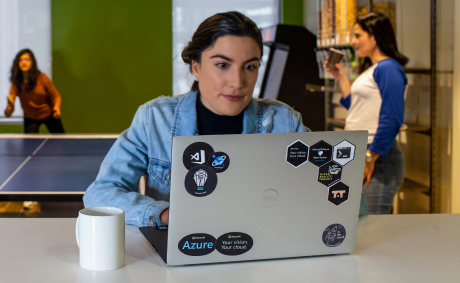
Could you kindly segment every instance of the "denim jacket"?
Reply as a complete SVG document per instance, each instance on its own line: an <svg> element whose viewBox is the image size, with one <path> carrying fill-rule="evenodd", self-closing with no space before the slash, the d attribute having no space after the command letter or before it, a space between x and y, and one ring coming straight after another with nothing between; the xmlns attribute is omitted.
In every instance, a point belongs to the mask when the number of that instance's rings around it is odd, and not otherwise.
<svg viewBox="0 0 460 283"><path fill-rule="evenodd" d="M175 97L159 97L139 107L130 127L121 134L108 153L103 162L96 180L89 186L83 198L85 207L96 206L111 206L118 207L124 210L126 223L140 226L155 225L163 225L159 218L159 214L169 206L170 176L172 140L173 136L183 136L198 135L196 106L197 92L192 91L184 95ZM252 99L244 110L243 127L243 134L266 133L299 132L310 131L302 124L301 115L285 104L274 100ZM139 179L147 174L146 195L139 194Z"/></svg>

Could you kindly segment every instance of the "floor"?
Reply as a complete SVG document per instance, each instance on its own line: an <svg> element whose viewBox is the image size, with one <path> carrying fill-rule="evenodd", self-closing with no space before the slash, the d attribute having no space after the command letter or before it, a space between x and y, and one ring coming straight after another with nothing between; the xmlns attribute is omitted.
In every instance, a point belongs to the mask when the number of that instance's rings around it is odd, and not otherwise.
<svg viewBox="0 0 460 283"><path fill-rule="evenodd" d="M79 211L84 207L82 202L38 202L33 206L29 208L25 208L23 202L14 202L0 201L0 217L43 217L50 218L73 217L77 217Z"/></svg>

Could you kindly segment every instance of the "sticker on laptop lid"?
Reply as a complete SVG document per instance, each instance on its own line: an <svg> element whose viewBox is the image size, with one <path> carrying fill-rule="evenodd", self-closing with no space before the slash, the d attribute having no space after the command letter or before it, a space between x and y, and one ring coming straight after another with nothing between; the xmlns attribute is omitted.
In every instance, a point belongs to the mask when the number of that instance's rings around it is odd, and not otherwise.
<svg viewBox="0 0 460 283"><path fill-rule="evenodd" d="M332 146L322 140L317 143L311 146L309 152L309 156L308 158L311 163L319 167L326 163L327 163L332 160Z"/></svg>
<svg viewBox="0 0 460 283"><path fill-rule="evenodd" d="M355 145L354 145L346 140L343 140L343 141L334 146L333 155L333 160L338 163L342 165L344 165L353 160L354 158L355 149Z"/></svg>
<svg viewBox="0 0 460 283"><path fill-rule="evenodd" d="M214 169L210 167L205 165L197 166L190 169L188 173L186 174L184 183L186 191L193 196L199 197L203 197L208 195L212 193L215 189L217 185L217 175Z"/></svg>
<svg viewBox="0 0 460 283"><path fill-rule="evenodd" d="M196 166L202 165L206 165L206 163L209 158L214 151L214 150L209 144L202 142L195 142L187 147L184 152L183 155L183 162L184 166L188 169L190 169Z"/></svg>
<svg viewBox="0 0 460 283"><path fill-rule="evenodd" d="M330 161L319 168L318 179L318 181L326 186L330 186L335 183L341 180L342 170L342 165L339 164L333 161Z"/></svg>
<svg viewBox="0 0 460 283"><path fill-rule="evenodd" d="M343 183L343 182L339 182L328 188L328 201L337 206L341 205L343 203L349 199L349 186Z"/></svg>
<svg viewBox="0 0 460 283"><path fill-rule="evenodd" d="M228 155L226 153L222 152L213 152L208 159L207 165L212 168L217 172L215 173L221 173L225 171L229 167L230 163L230 159Z"/></svg>
<svg viewBox="0 0 460 283"><path fill-rule="evenodd" d="M304 143L300 140L298 140L288 146L287 149L286 158L286 162L287 162L296 168L307 162L308 162L309 146Z"/></svg>
<svg viewBox="0 0 460 283"><path fill-rule="evenodd" d="M209 254L214 251L215 247L215 243L216 241L214 237L208 234L202 233L197 233L195 234L187 235L180 240L178 244L178 249L183 253L190 256L201 256Z"/></svg>
<svg viewBox="0 0 460 283"><path fill-rule="evenodd" d="M247 234L240 232L231 232L222 235L217 239L215 244L216 246L216 250L222 254L232 256L240 255L245 253L251 249L253 245L253 241L252 237Z"/></svg>
<svg viewBox="0 0 460 283"><path fill-rule="evenodd" d="M325 245L329 247L334 247L338 246L345 240L346 234L345 228L340 224L332 224L327 227L324 231L322 235L322 240Z"/></svg>

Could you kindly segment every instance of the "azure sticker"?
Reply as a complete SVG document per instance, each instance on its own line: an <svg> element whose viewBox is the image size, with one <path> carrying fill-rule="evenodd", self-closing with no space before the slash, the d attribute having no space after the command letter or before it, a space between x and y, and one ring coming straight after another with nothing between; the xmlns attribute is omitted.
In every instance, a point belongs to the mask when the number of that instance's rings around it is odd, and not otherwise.
<svg viewBox="0 0 460 283"><path fill-rule="evenodd" d="M324 231L322 235L322 239L324 244L329 247L334 247L338 246L345 240L346 234L345 228L341 225L339 224L332 224L327 227Z"/></svg>
<svg viewBox="0 0 460 283"><path fill-rule="evenodd" d="M215 250L215 243L216 241L214 237L208 234L200 233L188 235L181 239L178 244L178 249L183 253L190 256L201 256L209 254Z"/></svg>
<svg viewBox="0 0 460 283"><path fill-rule="evenodd" d="M208 166L212 168L218 173L224 172L229 166L230 164L230 160L229 156L225 153L221 152L214 152L209 158L207 164Z"/></svg>
<svg viewBox="0 0 460 283"><path fill-rule="evenodd" d="M196 166L189 170L189 171L186 175L184 185L187 192L193 196L200 197L207 196L213 192L217 185L217 175L215 171L210 167L205 165Z"/></svg>
<svg viewBox="0 0 460 283"><path fill-rule="evenodd" d="M188 169L190 169L196 166L202 165L206 165L206 163L210 156L214 151L212 147L208 144L203 142L197 142L188 146L185 150L183 154L183 162L184 166Z"/></svg>
<svg viewBox="0 0 460 283"><path fill-rule="evenodd" d="M251 249L253 245L253 241L252 237L247 234L240 232L231 232L223 235L218 238L215 243L217 251L225 255L233 256L240 255L245 253Z"/></svg>

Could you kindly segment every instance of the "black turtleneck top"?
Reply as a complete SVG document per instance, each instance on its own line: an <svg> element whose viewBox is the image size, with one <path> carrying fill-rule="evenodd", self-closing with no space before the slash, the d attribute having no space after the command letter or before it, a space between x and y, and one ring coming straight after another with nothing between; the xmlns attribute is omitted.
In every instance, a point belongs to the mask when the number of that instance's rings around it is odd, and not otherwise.
<svg viewBox="0 0 460 283"><path fill-rule="evenodd" d="M196 106L197 110L197 118L199 135L212 135L235 134L241 134L243 130L243 124L244 110L239 114L235 116L231 116L219 115L214 113L205 107L201 101L200 94L197 97L197 102Z"/></svg>

